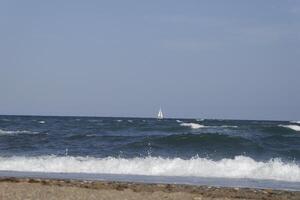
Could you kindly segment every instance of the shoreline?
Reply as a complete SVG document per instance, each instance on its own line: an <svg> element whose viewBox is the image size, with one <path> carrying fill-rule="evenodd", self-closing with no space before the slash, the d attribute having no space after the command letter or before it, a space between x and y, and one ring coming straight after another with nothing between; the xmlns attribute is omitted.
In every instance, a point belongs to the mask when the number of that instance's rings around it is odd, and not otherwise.
<svg viewBox="0 0 300 200"><path fill-rule="evenodd" d="M291 182L262 179L230 178L198 177L189 176L185 177L177 176L157 176L141 175L119 174L109 174L87 173L78 173L40 172L18 171L4 171L0 170L0 178L18 178L23 179L28 178L35 179L68 180L91 181L123 182L143 183L156 184L170 184L187 185L200 186L205 185L214 187L243 188L268 189L277 190L296 191L300 191L300 182Z"/></svg>
<svg viewBox="0 0 300 200"><path fill-rule="evenodd" d="M142 199L195 199L199 200L214 199L230 199L253 199L262 200L275 199L289 200L300 199L300 191L292 191L269 189L243 188L219 187L202 185L202 186L178 184L143 183L131 182L108 181L92 180L55 179L43 178L26 178L2 177L0 180L0 198L3 199L59 199L65 198L66 199Z"/></svg>

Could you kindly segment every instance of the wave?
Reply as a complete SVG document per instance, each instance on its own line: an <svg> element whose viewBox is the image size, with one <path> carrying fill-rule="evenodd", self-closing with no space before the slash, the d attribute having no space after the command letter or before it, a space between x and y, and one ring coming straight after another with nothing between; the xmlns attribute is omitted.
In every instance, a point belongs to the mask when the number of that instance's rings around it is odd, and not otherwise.
<svg viewBox="0 0 300 200"><path fill-rule="evenodd" d="M300 131L300 126L298 125L278 125L281 127L287 128L291 129L295 131Z"/></svg>
<svg viewBox="0 0 300 200"><path fill-rule="evenodd" d="M102 122L104 120L98 119L91 119L89 120L86 121L93 123L96 122Z"/></svg>
<svg viewBox="0 0 300 200"><path fill-rule="evenodd" d="M295 123L300 124L300 121L290 121L290 123Z"/></svg>
<svg viewBox="0 0 300 200"><path fill-rule="evenodd" d="M227 128L238 128L238 126L227 125L223 125L220 127Z"/></svg>
<svg viewBox="0 0 300 200"><path fill-rule="evenodd" d="M98 135L96 134L88 134L86 135L81 135L81 137L85 137L83 136L90 137L96 137Z"/></svg>
<svg viewBox="0 0 300 200"><path fill-rule="evenodd" d="M76 173L90 173L113 174L144 175L167 176L179 176L188 177L186 176L203 177L230 178L241 178L262 179L277 180L293 182L300 182L300 166L294 163L284 163L279 159L273 159L266 162L258 162L249 157L243 156L237 156L233 159L224 159L217 161L210 160L206 158L202 158L196 157L186 160L180 158L168 159L170 158L152 157L139 158L141 157L128 159L111 157L102 158L86 157L78 157L66 156L62 157L54 156L42 156L38 157L0 157L0 170L19 171L42 172Z"/></svg>
<svg viewBox="0 0 300 200"><path fill-rule="evenodd" d="M195 123L181 123L180 125L182 126L189 127L193 129L196 129L203 128L206 126Z"/></svg>
<svg viewBox="0 0 300 200"><path fill-rule="evenodd" d="M40 124L44 124L46 122L44 121L39 121Z"/></svg>
<svg viewBox="0 0 300 200"><path fill-rule="evenodd" d="M0 136L3 135L11 135L26 134L38 134L38 132L34 132L25 130L15 130L17 131L4 130L0 129Z"/></svg>
<svg viewBox="0 0 300 200"><path fill-rule="evenodd" d="M191 127L192 129L207 128L221 128L219 127L224 128L238 128L238 126L230 125L213 126L205 126L200 124L194 123L181 123L181 121L179 122L178 120L177 122L182 124L179 125L187 127Z"/></svg>

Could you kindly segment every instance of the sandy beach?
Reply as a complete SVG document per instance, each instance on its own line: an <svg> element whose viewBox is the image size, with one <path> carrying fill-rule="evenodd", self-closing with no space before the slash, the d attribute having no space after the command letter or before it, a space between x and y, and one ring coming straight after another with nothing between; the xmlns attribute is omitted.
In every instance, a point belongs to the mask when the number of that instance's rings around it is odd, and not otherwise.
<svg viewBox="0 0 300 200"><path fill-rule="evenodd" d="M98 181L61 180L49 179L9 178L2 178L0 181L0 199L7 200L28 199L32 200L37 199L49 199L53 200L60 199L66 199L70 200L81 199L129 199L170 199L193 200L208 200L213 199L224 200L242 199L273 200L300 200L300 191L286 191L266 189L231 188L221 187L198 186L186 185L164 184L155 184L133 183L120 182Z"/></svg>

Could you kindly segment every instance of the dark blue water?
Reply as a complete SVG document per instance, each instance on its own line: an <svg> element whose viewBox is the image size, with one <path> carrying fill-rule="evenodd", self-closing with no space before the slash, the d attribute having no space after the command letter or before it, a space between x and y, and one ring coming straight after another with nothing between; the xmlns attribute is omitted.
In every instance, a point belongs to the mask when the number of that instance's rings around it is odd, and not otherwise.
<svg viewBox="0 0 300 200"><path fill-rule="evenodd" d="M60 172L109 173L173 176L191 176L241 178L270 179L288 181L300 181L300 134L299 130L300 126L297 122L277 121L253 121L231 120L166 119L162 120L143 118L112 118L90 117L52 117L30 116L0 116L0 154L1 170ZM215 167L215 172L209 171Z"/></svg>
<svg viewBox="0 0 300 200"><path fill-rule="evenodd" d="M217 160L223 158L233 158L238 155L243 155L251 157L257 160L268 160L272 158L279 158L289 161L300 161L300 132L280 125L290 125L290 122L254 121L222 120L205 120L201 121L193 119L167 119L163 120L135 118L106 118L84 117L42 117L20 116L0 116L0 152L2 156L25 155L33 156L54 154L57 155L64 155L67 147L68 154L74 156L92 156L96 157L117 156L121 156L127 158L151 155L153 156L189 158L197 155L201 157L206 157ZM205 126L198 128L191 128L192 124L186 123L193 123ZM183 126L184 122L188 125Z"/></svg>

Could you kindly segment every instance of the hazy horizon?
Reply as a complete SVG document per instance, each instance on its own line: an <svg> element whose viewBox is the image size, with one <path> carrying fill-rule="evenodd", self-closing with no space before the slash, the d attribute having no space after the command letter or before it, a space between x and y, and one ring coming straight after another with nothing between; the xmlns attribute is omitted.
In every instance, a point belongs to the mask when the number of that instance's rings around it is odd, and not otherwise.
<svg viewBox="0 0 300 200"><path fill-rule="evenodd" d="M0 116L12 116L31 117L68 117L75 118L73 117L94 118L117 118L115 119L122 118L126 118L131 119L129 118L136 119L157 119L157 113L155 113L151 116L107 116L87 115L53 115L33 114L0 114ZM226 120L239 121L237 120L246 121L281 121L292 122L296 123L299 121L295 120L290 120L270 119L254 119L248 118L250 119L244 118L237 119L235 118L216 118L188 117L164 116L164 119L185 119L190 120L188 119L195 120Z"/></svg>
<svg viewBox="0 0 300 200"><path fill-rule="evenodd" d="M161 105L166 117L177 118L189 118L269 120L300 120L300 65L300 2L295 0L283 1L206 1L162 1L143 2L139 1L111 1L107 2L55 1L48 2L32 1L5 1L0 1L0 56L0 115L41 115L64 116L135 117L155 117Z"/></svg>

